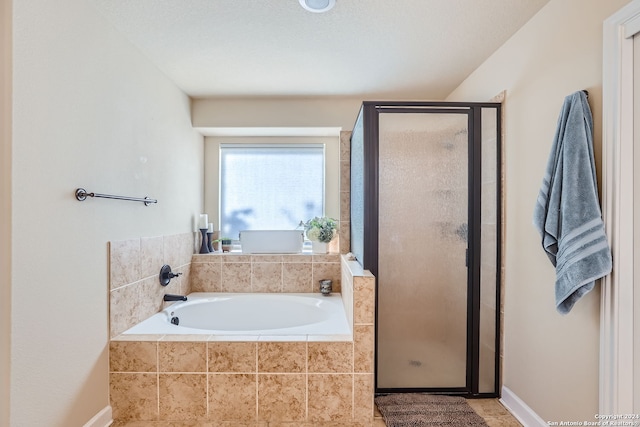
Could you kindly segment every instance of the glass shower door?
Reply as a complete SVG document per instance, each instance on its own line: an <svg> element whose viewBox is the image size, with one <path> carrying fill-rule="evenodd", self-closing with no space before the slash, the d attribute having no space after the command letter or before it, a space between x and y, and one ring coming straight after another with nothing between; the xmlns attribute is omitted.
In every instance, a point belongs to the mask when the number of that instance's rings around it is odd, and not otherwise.
<svg viewBox="0 0 640 427"><path fill-rule="evenodd" d="M463 389L467 387L468 297L467 242L469 210L469 115L464 112L424 112L379 113L378 236L378 326L377 349L377 389Z"/></svg>

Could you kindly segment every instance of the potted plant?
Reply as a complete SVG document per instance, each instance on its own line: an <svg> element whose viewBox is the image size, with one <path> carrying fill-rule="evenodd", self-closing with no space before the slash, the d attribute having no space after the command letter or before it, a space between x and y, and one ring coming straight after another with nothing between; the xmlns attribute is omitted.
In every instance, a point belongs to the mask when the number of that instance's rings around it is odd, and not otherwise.
<svg viewBox="0 0 640 427"><path fill-rule="evenodd" d="M215 249L217 252L219 244L221 247L222 252L230 252L232 248L232 243L233 245L232 239L227 237L223 237L212 241L215 245Z"/></svg>
<svg viewBox="0 0 640 427"><path fill-rule="evenodd" d="M225 252L230 252L232 248L232 239L227 237L224 237L220 239L222 247L222 251Z"/></svg>
<svg viewBox="0 0 640 427"><path fill-rule="evenodd" d="M303 224L307 238L312 242L312 251L315 253L327 253L327 244L335 237L337 229L337 220L327 217L314 217Z"/></svg>

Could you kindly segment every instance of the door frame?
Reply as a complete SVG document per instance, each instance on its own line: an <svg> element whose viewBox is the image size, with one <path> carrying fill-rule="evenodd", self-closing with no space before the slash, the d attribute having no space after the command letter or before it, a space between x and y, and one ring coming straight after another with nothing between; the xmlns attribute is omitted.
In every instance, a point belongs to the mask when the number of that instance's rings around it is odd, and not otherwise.
<svg viewBox="0 0 640 427"><path fill-rule="evenodd" d="M600 357L600 375L599 410L601 414L614 414L633 413L634 393L634 298L633 231L634 225L633 208L634 204L633 105L633 35L640 31L640 0L635 0L604 21L603 28L603 217L613 256L613 268L611 274L603 278L601 286Z"/></svg>

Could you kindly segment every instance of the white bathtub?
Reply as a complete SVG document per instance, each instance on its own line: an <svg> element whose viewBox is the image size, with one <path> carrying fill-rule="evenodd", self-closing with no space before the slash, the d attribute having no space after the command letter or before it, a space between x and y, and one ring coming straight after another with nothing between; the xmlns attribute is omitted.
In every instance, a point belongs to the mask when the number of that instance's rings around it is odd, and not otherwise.
<svg viewBox="0 0 640 427"><path fill-rule="evenodd" d="M191 293L186 302L177 302L124 332L123 334L190 334L236 336L242 335L261 336L322 336L351 335L351 329L348 323L341 296L337 293L328 296L312 293L280 293L258 294L234 293ZM172 319L178 324L173 324Z"/></svg>

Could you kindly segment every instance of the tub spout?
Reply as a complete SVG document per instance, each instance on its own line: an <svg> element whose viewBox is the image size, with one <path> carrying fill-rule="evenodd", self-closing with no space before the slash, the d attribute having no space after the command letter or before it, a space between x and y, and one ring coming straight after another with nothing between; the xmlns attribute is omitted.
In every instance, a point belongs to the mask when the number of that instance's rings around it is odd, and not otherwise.
<svg viewBox="0 0 640 427"><path fill-rule="evenodd" d="M171 294L165 294L163 299L164 299L165 302L170 301L187 301L187 296Z"/></svg>

